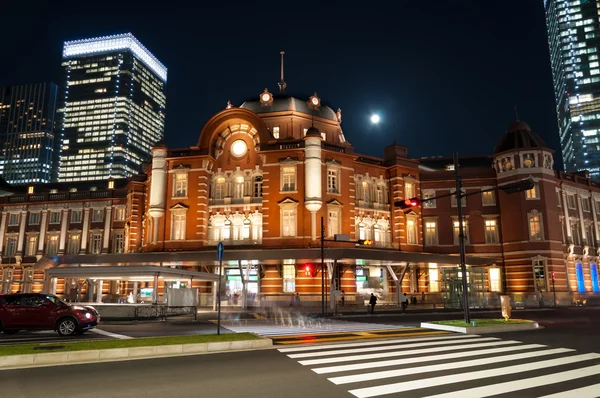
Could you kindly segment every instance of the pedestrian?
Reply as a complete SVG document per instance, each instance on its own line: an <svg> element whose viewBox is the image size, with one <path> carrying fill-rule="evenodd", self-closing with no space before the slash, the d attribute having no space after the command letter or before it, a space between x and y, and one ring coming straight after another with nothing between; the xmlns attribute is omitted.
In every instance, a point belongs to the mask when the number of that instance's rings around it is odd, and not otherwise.
<svg viewBox="0 0 600 398"><path fill-rule="evenodd" d="M292 292L290 303L290 307L293 307L295 303L295 296Z"/></svg>
<svg viewBox="0 0 600 398"><path fill-rule="evenodd" d="M370 298L369 303L371 307L371 314L375 313L374 312L374 309L377 302L377 298L372 292Z"/></svg>
<svg viewBox="0 0 600 398"><path fill-rule="evenodd" d="M407 308L408 302L408 297L405 292L402 297L401 295L401 304L403 312L405 313Z"/></svg>
<svg viewBox="0 0 600 398"><path fill-rule="evenodd" d="M423 291L421 295L421 301L423 305L425 302L425 294Z"/></svg>
<svg viewBox="0 0 600 398"><path fill-rule="evenodd" d="M298 293L297 292L295 298L296 306L300 306L300 297Z"/></svg>
<svg viewBox="0 0 600 398"><path fill-rule="evenodd" d="M345 302L345 293L342 289L341 294L341 306L344 306Z"/></svg>

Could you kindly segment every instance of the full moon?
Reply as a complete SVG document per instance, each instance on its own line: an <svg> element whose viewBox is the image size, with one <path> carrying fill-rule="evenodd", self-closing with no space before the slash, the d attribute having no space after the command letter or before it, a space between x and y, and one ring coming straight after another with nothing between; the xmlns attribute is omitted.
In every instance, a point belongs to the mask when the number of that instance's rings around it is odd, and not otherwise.
<svg viewBox="0 0 600 398"><path fill-rule="evenodd" d="M373 114L370 119L372 123L376 124L379 123L380 119L379 115L375 114Z"/></svg>

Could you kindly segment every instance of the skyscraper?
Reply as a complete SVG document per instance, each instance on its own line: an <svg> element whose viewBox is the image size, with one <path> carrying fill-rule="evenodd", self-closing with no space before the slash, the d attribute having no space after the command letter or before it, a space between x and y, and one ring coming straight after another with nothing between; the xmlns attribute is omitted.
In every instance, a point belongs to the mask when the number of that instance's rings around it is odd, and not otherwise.
<svg viewBox="0 0 600 398"><path fill-rule="evenodd" d="M52 83L40 83L36 84L0 87L0 175L10 184L47 183L51 180L54 140L54 127L58 87Z"/></svg>
<svg viewBox="0 0 600 398"><path fill-rule="evenodd" d="M544 0L557 109L559 130L563 160L567 171L589 170L591 175L596 178L600 177L600 31L600 8L597 1L579 0Z"/></svg>
<svg viewBox="0 0 600 398"><path fill-rule="evenodd" d="M164 137L167 68L130 33L112 36L65 42L63 52L63 66L66 74L65 95L59 150L58 181L100 180L110 178L126 178L139 171L140 165L147 159L154 144Z"/></svg>

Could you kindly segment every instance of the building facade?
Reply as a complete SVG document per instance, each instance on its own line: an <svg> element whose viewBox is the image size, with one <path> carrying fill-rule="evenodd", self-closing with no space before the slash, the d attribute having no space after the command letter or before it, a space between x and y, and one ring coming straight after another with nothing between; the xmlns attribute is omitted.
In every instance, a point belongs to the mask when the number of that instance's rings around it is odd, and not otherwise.
<svg viewBox="0 0 600 398"><path fill-rule="evenodd" d="M141 165L147 159L154 144L164 137L167 68L131 34L113 36L65 42L63 52L63 65L66 77L64 106L61 111L62 116L58 156L59 160L57 180L61 182L103 180L110 178L126 178L138 173Z"/></svg>
<svg viewBox="0 0 600 398"><path fill-rule="evenodd" d="M0 87L0 174L5 181L11 184L25 184L48 183L52 177L52 171L55 140L55 116L57 108L58 87L52 83L40 83L25 85Z"/></svg>
<svg viewBox="0 0 600 398"><path fill-rule="evenodd" d="M546 17L557 112L562 155L566 170L572 172L589 170L593 178L600 177L600 23L600 8L597 1L561 0L545 0Z"/></svg>
<svg viewBox="0 0 600 398"><path fill-rule="evenodd" d="M160 142L152 148L152 160L141 176L71 192L64 183L57 191L24 192L1 198L2 214L0 229L4 291L48 288L44 267L90 264L153 264L219 273L215 252L218 241L226 246L223 265L224 291L231 304L288 303L291 294L300 293L303 303L320 302L322 287L329 298L344 290L346 302L362 304L364 298L374 292L385 302L397 302L400 292L426 296L426 302L460 307L461 281L457 257L458 247L457 206L463 206L471 303L480 307L499 304L499 295L505 293L527 306L560 304L599 299L598 270L600 183L586 175L557 172L553 169L552 152L525 122L511 122L492 155L459 159L464 197L459 204L450 194L457 188L451 159L442 158L410 159L406 148L396 144L386 147L382 158L360 155L347 140L341 127L342 113L325 106L316 94L305 100L282 93L274 95L267 90L236 108L230 104L206 122L195 145L182 149L170 149ZM109 301L140 288L125 280L105 282L97 289ZM510 195L496 188L529 177L536 182L531 190ZM192 282L200 291L205 305L210 303L216 292L211 282ZM83 283L79 280L57 280L56 293L66 295ZM423 206L403 211L392 203L414 197L424 198ZM325 237L324 264L321 269L320 237ZM355 247L359 239L373 240L372 247Z"/></svg>

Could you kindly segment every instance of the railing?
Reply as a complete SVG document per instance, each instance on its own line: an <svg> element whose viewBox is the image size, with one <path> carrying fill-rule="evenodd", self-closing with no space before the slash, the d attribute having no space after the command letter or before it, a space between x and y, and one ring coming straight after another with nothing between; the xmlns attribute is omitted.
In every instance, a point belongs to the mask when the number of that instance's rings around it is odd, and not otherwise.
<svg viewBox="0 0 600 398"><path fill-rule="evenodd" d="M10 196L0 197L0 203L42 202L47 201L54 201L77 200L85 199L108 198L121 198L126 197L127 193L126 189L115 189L113 190L83 191L77 192L46 193L22 194L15 194Z"/></svg>
<svg viewBox="0 0 600 398"><path fill-rule="evenodd" d="M347 150L343 147L339 147L335 145L329 144L324 142L323 145L323 149L327 150L341 153L345 153L346 151Z"/></svg>

